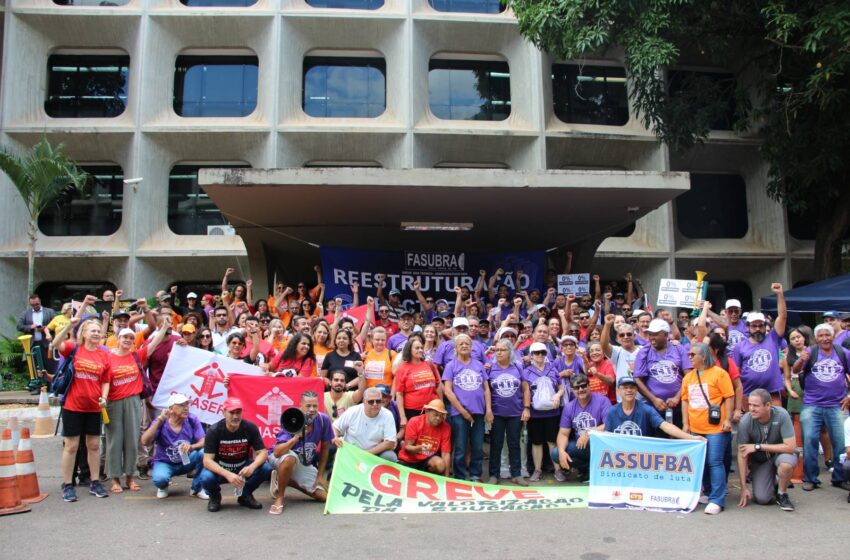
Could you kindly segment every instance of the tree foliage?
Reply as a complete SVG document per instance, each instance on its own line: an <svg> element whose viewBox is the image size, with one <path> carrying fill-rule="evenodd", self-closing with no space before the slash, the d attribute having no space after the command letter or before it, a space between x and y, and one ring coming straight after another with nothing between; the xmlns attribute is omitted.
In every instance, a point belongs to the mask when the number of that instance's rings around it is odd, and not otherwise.
<svg viewBox="0 0 850 560"><path fill-rule="evenodd" d="M622 49L630 79L630 98L643 123L675 151L682 152L707 139L713 123L728 110L728 99L736 99L734 129L755 132L762 137L761 151L769 166L768 194L792 210L817 220L816 275L823 277L840 272L840 242L850 229L850 197L845 194L850 184L847 156L850 152L850 121L847 108L850 103L850 3L846 0L595 0L511 0L522 34L538 47L560 59L579 60L616 49ZM664 71L679 64L696 64L729 69L735 80L707 80L695 75L670 88Z"/></svg>

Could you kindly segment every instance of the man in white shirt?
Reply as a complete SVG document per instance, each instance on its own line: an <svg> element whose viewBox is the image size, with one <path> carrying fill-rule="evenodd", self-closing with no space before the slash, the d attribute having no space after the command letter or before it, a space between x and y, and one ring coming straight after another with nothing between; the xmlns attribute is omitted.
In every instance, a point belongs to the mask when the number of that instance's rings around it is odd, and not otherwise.
<svg viewBox="0 0 850 560"><path fill-rule="evenodd" d="M368 389L364 392L363 403L347 409L333 424L334 436L333 444L340 449L345 444L352 444L361 449L389 461L397 462L398 458L394 450L397 443L397 437L395 423L392 413L384 407L381 391L374 387Z"/></svg>
<svg viewBox="0 0 850 560"><path fill-rule="evenodd" d="M610 340L610 334L616 316L608 313L605 317L600 341L604 353L610 360L615 369L617 381L626 378L632 378L634 370L634 362L640 347L636 344L634 327L626 322L616 328L617 341L619 346L611 345ZM621 397L618 390L617 399L621 403ZM643 400L642 396L638 395L638 400Z"/></svg>

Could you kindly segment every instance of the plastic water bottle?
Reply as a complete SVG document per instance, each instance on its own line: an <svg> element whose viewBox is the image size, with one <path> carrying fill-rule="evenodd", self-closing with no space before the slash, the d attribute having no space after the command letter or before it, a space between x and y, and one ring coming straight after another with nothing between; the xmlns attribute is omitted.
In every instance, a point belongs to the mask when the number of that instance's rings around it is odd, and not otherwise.
<svg viewBox="0 0 850 560"><path fill-rule="evenodd" d="M234 486L234 496L239 497L243 496L242 495L243 488L241 487ZM244 478L244 477L238 477L241 479L244 484L245 479Z"/></svg>
<svg viewBox="0 0 850 560"><path fill-rule="evenodd" d="M520 442L523 447L527 445L528 437L527 427L524 424L521 431L521 435Z"/></svg>
<svg viewBox="0 0 850 560"><path fill-rule="evenodd" d="M189 465L191 461L190 460L189 454L181 449L179 453L180 458L183 465Z"/></svg>
<svg viewBox="0 0 850 560"><path fill-rule="evenodd" d="M669 423L673 423L673 410L670 408L668 408L665 413L665 421Z"/></svg>

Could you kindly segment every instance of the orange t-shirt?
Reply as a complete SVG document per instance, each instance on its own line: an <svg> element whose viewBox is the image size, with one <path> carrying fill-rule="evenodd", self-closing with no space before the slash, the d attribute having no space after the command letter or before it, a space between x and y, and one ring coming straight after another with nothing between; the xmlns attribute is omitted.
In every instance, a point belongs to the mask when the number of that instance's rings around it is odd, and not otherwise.
<svg viewBox="0 0 850 560"><path fill-rule="evenodd" d="M722 433L722 423L714 425L709 423L709 409L703 391L712 405L721 405L721 418L726 420L725 399L735 396L731 380L727 372L719 367L713 366L700 372L699 378L702 382L702 390L699 385L696 370L689 371L682 381L681 400L688 403L688 422L690 432L702 435Z"/></svg>
<svg viewBox="0 0 850 560"><path fill-rule="evenodd" d="M385 384L392 388L393 378L392 367L396 352L385 348L383 352L378 352L373 349L367 351L364 356L363 360L364 364L364 372L368 388L380 384Z"/></svg>

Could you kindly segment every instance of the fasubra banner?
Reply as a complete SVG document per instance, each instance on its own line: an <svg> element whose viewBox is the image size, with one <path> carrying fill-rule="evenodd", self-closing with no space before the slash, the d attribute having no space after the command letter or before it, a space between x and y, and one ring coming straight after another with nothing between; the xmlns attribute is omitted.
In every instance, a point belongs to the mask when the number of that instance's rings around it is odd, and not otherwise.
<svg viewBox="0 0 850 560"><path fill-rule="evenodd" d="M706 442L694 440L672 440L614 434L592 431L590 443L591 449L591 472L589 498L589 508L639 509L674 512L690 512L696 507L700 494L706 450Z"/></svg>
<svg viewBox="0 0 850 560"><path fill-rule="evenodd" d="M379 458L348 444L337 451L325 510L326 514L478 512L524 511L533 510L587 508L588 487L579 486L526 487L493 485L460 481L408 468Z"/></svg>

